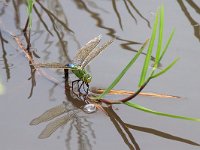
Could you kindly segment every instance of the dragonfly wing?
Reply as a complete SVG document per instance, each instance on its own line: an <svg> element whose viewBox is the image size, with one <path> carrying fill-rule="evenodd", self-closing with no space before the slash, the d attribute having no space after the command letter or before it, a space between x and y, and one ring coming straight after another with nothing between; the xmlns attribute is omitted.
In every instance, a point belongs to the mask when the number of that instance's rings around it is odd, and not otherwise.
<svg viewBox="0 0 200 150"><path fill-rule="evenodd" d="M78 65L81 65L82 63L92 50L98 45L100 41L102 36L100 35L96 37L91 40L87 43L81 48L78 50L78 52L73 60L74 63Z"/></svg>
<svg viewBox="0 0 200 150"><path fill-rule="evenodd" d="M72 69L70 68L65 65L58 63L36 63L34 64L30 64L36 68L51 68L64 69Z"/></svg>
<svg viewBox="0 0 200 150"><path fill-rule="evenodd" d="M30 124L31 125L37 125L37 124L51 120L60 115L66 112L67 112L65 104L61 104L61 105L56 106L48 110L38 117L32 120Z"/></svg>
<svg viewBox="0 0 200 150"><path fill-rule="evenodd" d="M85 59L81 65L82 68L83 66L83 68L94 58L98 55L107 47L115 40L113 39L111 40L110 40L106 42L100 47L96 48L92 51L90 53Z"/></svg>
<svg viewBox="0 0 200 150"><path fill-rule="evenodd" d="M76 110L78 111L73 111L68 113L68 114L61 117L49 123L44 130L43 130L39 136L40 139L48 138L51 134L55 132L58 128L66 124L71 120L76 117L76 114L80 111Z"/></svg>
<svg viewBox="0 0 200 150"><path fill-rule="evenodd" d="M62 114L70 111L74 109L69 103L63 102L63 103L59 105L52 108L51 108L43 113L43 114L38 117L34 119L30 122L30 125L37 125L41 123L46 122L53 119L58 116L62 115Z"/></svg>

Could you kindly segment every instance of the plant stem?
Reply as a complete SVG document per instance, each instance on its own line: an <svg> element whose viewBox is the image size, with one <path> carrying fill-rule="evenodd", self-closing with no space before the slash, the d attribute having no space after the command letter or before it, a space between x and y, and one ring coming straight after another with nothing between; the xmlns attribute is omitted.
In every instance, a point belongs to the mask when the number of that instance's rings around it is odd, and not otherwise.
<svg viewBox="0 0 200 150"><path fill-rule="evenodd" d="M145 83L141 86L140 87L135 93L123 99L119 100L112 100L100 99L100 101L106 104L121 104L126 102L129 101L137 96L144 88L149 82L152 78L150 77L145 81L147 82L143 82Z"/></svg>

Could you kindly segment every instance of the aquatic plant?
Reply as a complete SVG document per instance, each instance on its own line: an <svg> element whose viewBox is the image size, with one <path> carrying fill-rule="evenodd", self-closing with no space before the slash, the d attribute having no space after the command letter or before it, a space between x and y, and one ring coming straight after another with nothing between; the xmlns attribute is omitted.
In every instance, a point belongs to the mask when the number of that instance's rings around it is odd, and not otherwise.
<svg viewBox="0 0 200 150"><path fill-rule="evenodd" d="M27 6L28 20L28 25L30 29L32 26L32 14L33 6L35 2L35 0L27 0Z"/></svg>
<svg viewBox="0 0 200 150"><path fill-rule="evenodd" d="M136 54L132 59L116 78L104 92L98 96L94 98L102 102L109 104L122 104L122 103L130 107L138 109L145 112L150 113L157 115L180 119L196 121L200 122L200 118L192 118L170 114L165 113L152 110L132 102L130 102L130 100L136 97L143 89L149 82L152 79L156 78L165 73L175 65L179 58L177 58L170 64L166 67L160 71L159 71L158 67L168 48L174 34L174 28L170 35L163 49L163 40L164 20L164 8L162 5L158 10L156 14L156 17L154 23L150 40L146 40L142 46ZM148 44L149 41L149 43L146 58L145 58L143 66L138 84L138 88L135 93L123 99L119 100L113 100L115 101L103 99L118 83L128 70L135 62L140 55ZM151 67L150 61L155 43L157 32L158 32L157 46L156 51L156 55L153 67Z"/></svg>

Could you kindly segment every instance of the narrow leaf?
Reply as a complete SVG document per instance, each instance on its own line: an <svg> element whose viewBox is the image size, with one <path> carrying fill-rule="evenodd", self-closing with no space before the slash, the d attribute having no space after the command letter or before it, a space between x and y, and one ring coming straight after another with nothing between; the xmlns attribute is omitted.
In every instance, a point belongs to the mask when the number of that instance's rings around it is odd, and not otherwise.
<svg viewBox="0 0 200 150"><path fill-rule="evenodd" d="M156 54L155 63L154 67L157 67L158 65L159 60L160 56L160 54L162 47L163 35L164 21L164 8L165 7L161 6L160 11L160 18L159 27L159 31L158 44Z"/></svg>
<svg viewBox="0 0 200 150"><path fill-rule="evenodd" d="M155 78L165 73L166 72L175 65L175 64L179 59L180 58L176 58L173 62L164 69L158 73L157 73L153 75L149 77L151 78Z"/></svg>
<svg viewBox="0 0 200 150"><path fill-rule="evenodd" d="M96 99L101 99L107 94L111 91L110 90L114 88L124 75L133 64L137 59L144 49L147 44L149 40L146 40L145 42L140 49L133 58L128 64L116 78L111 84L102 94L95 98Z"/></svg>
<svg viewBox="0 0 200 150"><path fill-rule="evenodd" d="M161 56L160 56L158 64L162 59L163 57L166 52L166 51L168 48L174 34L175 30L174 28L173 31L172 31L168 40L165 46L163 51L162 52Z"/></svg>
<svg viewBox="0 0 200 150"><path fill-rule="evenodd" d="M28 4L27 9L29 21L29 26L31 29L32 23L32 12L33 6L35 2L35 0L27 0L27 6Z"/></svg>
<svg viewBox="0 0 200 150"><path fill-rule="evenodd" d="M146 78L147 73L150 61L153 48L156 35L156 31L158 23L158 18L159 14L157 11L156 17L153 28L153 31L151 37L150 42L147 53L144 63L142 71L140 78L139 85L138 84L139 88L144 82Z"/></svg>
<svg viewBox="0 0 200 150"><path fill-rule="evenodd" d="M129 106L145 112L157 115L164 116L172 118L181 119L185 120L189 120L193 121L200 122L200 118L193 118L182 116L181 116L170 114L165 113L152 110L144 107L135 103L128 102L124 103Z"/></svg>

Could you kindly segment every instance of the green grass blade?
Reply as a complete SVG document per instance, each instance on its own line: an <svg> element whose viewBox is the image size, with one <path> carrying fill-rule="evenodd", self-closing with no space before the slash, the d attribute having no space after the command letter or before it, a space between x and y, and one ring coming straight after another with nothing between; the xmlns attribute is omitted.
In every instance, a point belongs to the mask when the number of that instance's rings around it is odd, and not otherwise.
<svg viewBox="0 0 200 150"><path fill-rule="evenodd" d="M109 93L109 91L115 87L116 85L121 79L128 70L133 64L137 59L142 52L146 46L149 40L146 40L145 42L140 49L133 58L128 64L116 78L111 84L102 94L95 98L98 99L102 99L105 95Z"/></svg>
<svg viewBox="0 0 200 150"><path fill-rule="evenodd" d="M161 6L160 11L160 17L159 21L160 19L159 26L159 31L158 44L156 54L155 62L154 67L158 68L157 67L159 62L161 50L162 48L163 35L164 23L164 8L165 7Z"/></svg>
<svg viewBox="0 0 200 150"><path fill-rule="evenodd" d="M27 6L28 4L27 9L27 10L29 21L29 26L31 29L32 23L32 12L33 6L35 2L35 0L27 0Z"/></svg>
<svg viewBox="0 0 200 150"><path fill-rule="evenodd" d="M175 64L179 59L180 58L176 58L173 62L164 69L158 73L155 74L151 76L151 78L155 78L165 73L166 72L175 65Z"/></svg>
<svg viewBox="0 0 200 150"><path fill-rule="evenodd" d="M156 111L149 109L137 104L130 102L126 102L125 104L129 106L145 112L161 116L164 116L172 118L180 119L193 121L200 122L200 118L193 118L182 116L181 116L170 114L165 113Z"/></svg>
<svg viewBox="0 0 200 150"><path fill-rule="evenodd" d="M172 31L168 40L165 46L163 51L162 52L161 56L160 56L158 64L160 62L165 54L167 49L168 49L170 43L175 32L175 29L172 30L174 31Z"/></svg>
<svg viewBox="0 0 200 150"><path fill-rule="evenodd" d="M157 26L158 24L158 19L159 13L157 10L156 18L154 22L154 24L152 33L151 37L150 42L147 53L144 63L140 78L140 80L138 86L140 87L145 81L149 65L150 61L153 48L156 35Z"/></svg>

